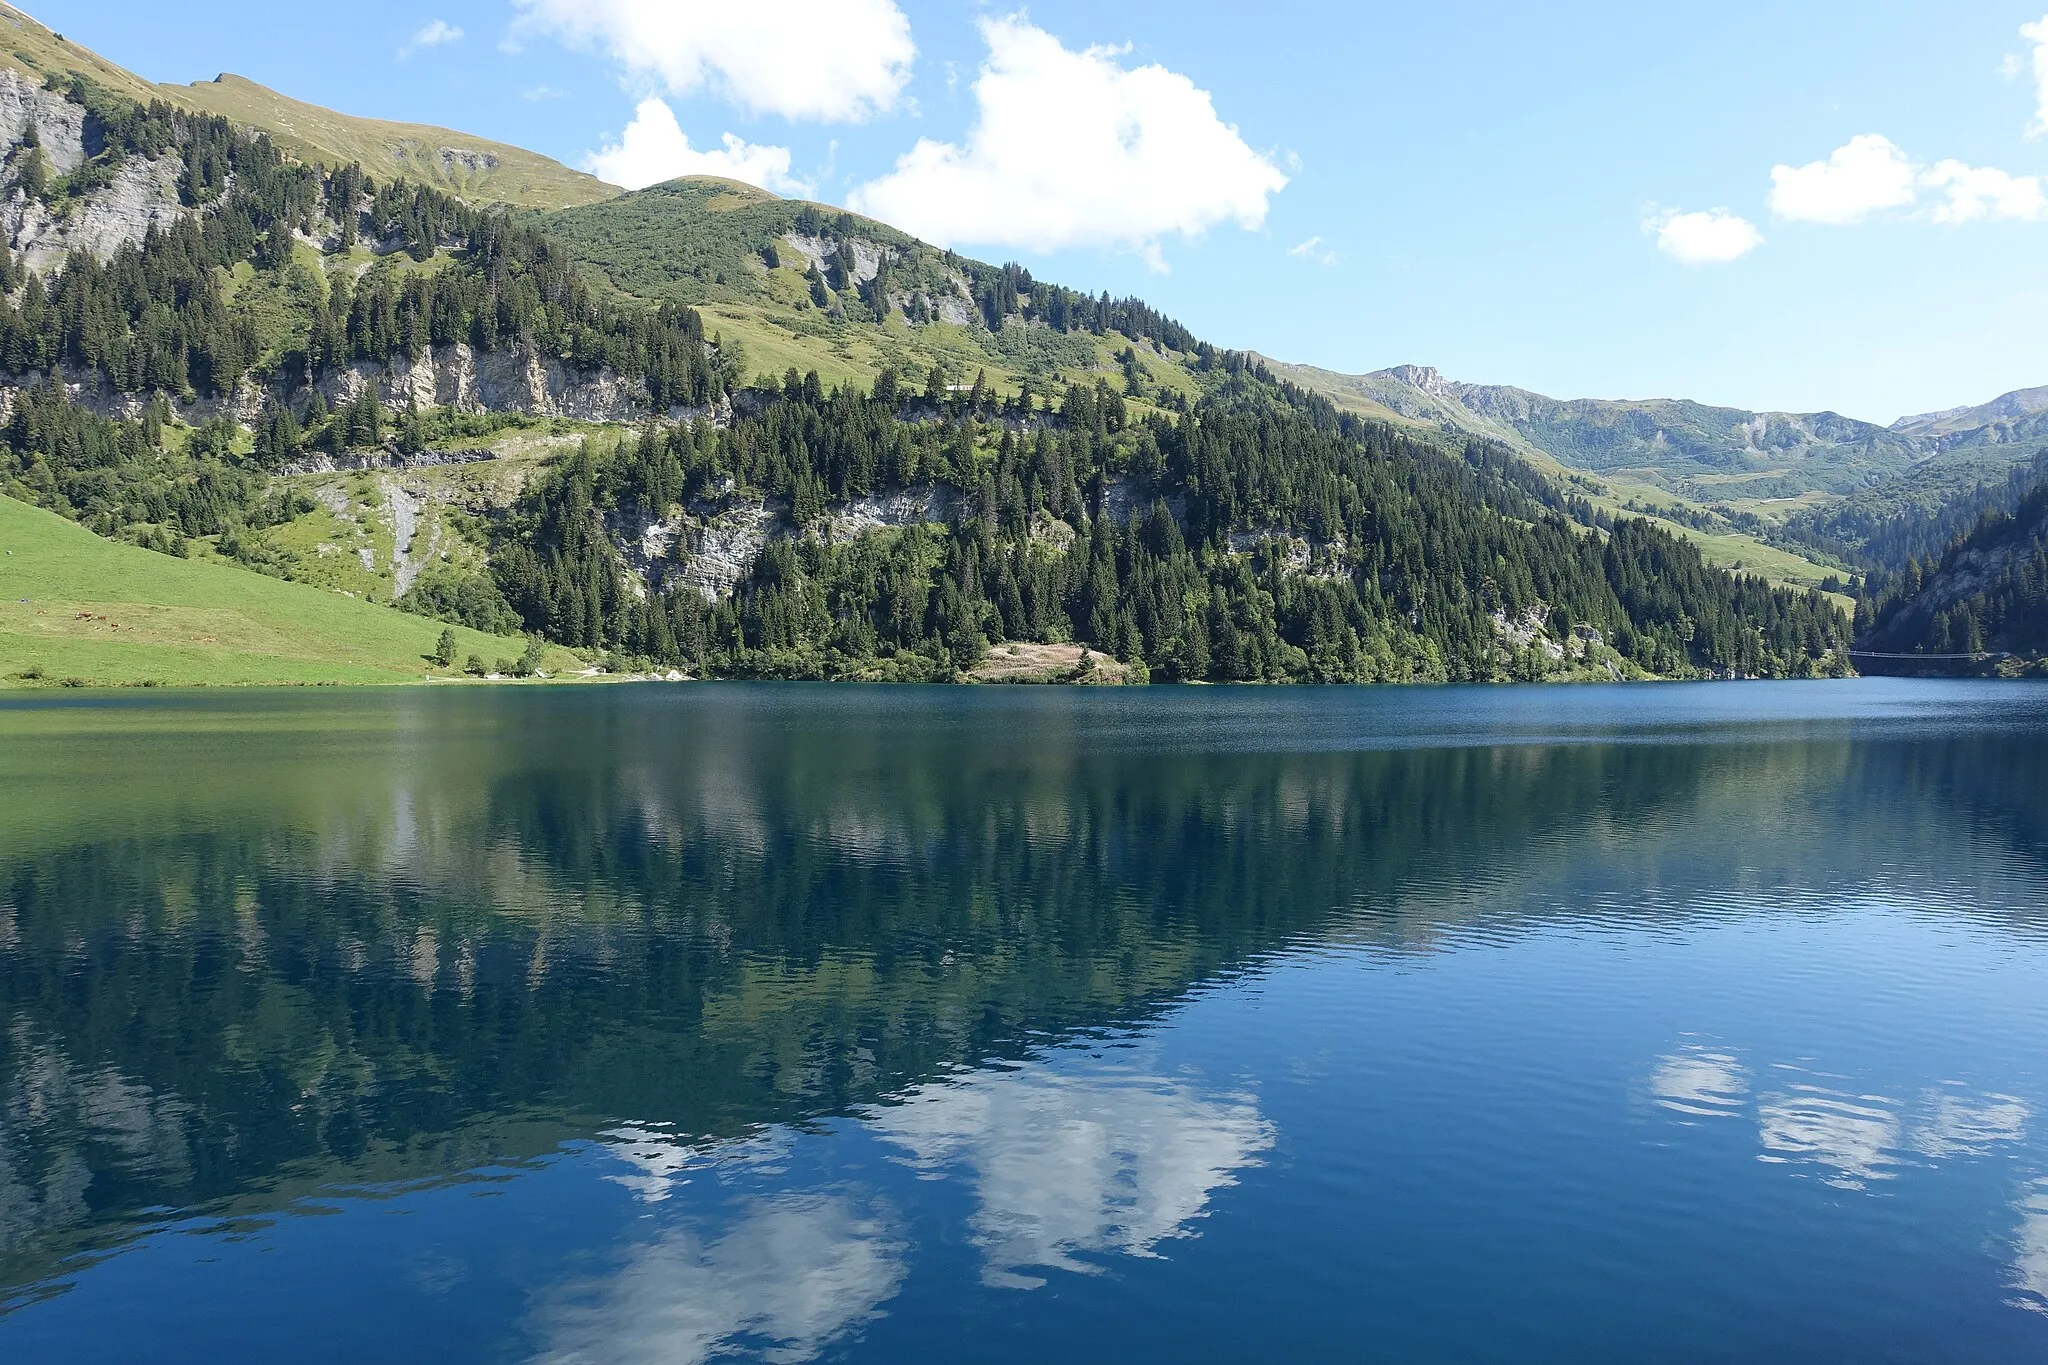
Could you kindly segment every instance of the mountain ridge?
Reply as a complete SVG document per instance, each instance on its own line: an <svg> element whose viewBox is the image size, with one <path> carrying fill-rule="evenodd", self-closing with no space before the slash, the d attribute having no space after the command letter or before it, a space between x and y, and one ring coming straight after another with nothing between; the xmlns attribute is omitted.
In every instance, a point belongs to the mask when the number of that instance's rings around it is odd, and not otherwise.
<svg viewBox="0 0 2048 1365"><path fill-rule="evenodd" d="M449 128L346 114L293 98L234 73L221 73L212 80L156 87L173 101L262 129L297 155L334 164L359 163L374 175L402 175L466 197L543 210L596 202L624 193L621 189L527 149Z"/></svg>
<svg viewBox="0 0 2048 1365"><path fill-rule="evenodd" d="M247 78L224 72L209 81L156 84L57 34L19 8L0 1L0 66L14 69L37 83L76 75L140 105L158 99L190 111L218 115L272 136L280 147L304 159L338 167L355 161L382 178L399 175L472 199L543 210L593 202L624 192L531 150L453 129L350 115L289 97Z"/></svg>
<svg viewBox="0 0 2048 1365"><path fill-rule="evenodd" d="M2012 391L1989 402L1911 417L1883 426L1830 411L1802 413L1740 409L1682 399L1556 399L1514 386L1463 383L1427 365L1404 364L1353 376L1274 361L1276 371L1355 409L1504 443L1521 453L1605 482L1630 504L1660 506L1684 521L1707 517L1773 540L1839 554L1839 537L1811 538L1803 528L1831 505L1880 504L2001 480L2005 472L2048 446L2048 387Z"/></svg>
<svg viewBox="0 0 2048 1365"><path fill-rule="evenodd" d="M1432 366L1402 364L1360 375L1348 375L1261 356L1278 369L1315 377L1318 390L1348 385L1363 390L1396 417L1419 420L1548 454L1577 469L1619 468L1635 447L1626 436L1573 443L1572 427L1612 422L1616 414L1648 414L1649 441L1725 462L1738 451L1868 447L1881 463L1898 452L1886 438L1899 437L1928 452L2048 436L2048 421L2015 433L2012 425L2048 412L2048 386L2013 391L1985 403L1901 418L1885 427L1829 411L1806 413L1741 408L1686 399L1557 399L1520 386L1454 381ZM337 166L355 160L372 174L410 179L474 200L559 211L631 199L634 195L526 149L455 129L351 115L302 101L230 72L192 83L153 83L54 33L18 7L0 1L0 22L15 29L0 45L0 62L38 80L74 72L132 99L158 98L265 132L292 154ZM717 185L751 202L801 203L740 182L686 177L633 194L668 191L682 185ZM1464 410L1449 414L1415 402L1413 394ZM1573 413L1574 422L1545 422L1544 413ZM1719 431L1695 432L1701 418L1721 424ZM1739 446L1732 443L1736 431L1756 433ZM889 225L861 220L901 238ZM1658 422L1667 413L1694 419Z"/></svg>
<svg viewBox="0 0 2048 1365"><path fill-rule="evenodd" d="M97 128L54 178L36 141L7 155L12 198L68 221L135 167L172 173L176 213L166 228L38 270L5 258L0 350L13 377L0 486L94 529L176 557L216 557L482 629L514 624L608 666L721 676L915 681L972 677L999 650L1004 675L1056 666L1136 680L1305 682L1823 674L1843 670L1848 620L1821 595L1715 569L1694 547L1643 520L1602 516L1496 445L1428 439L1349 419L1240 354L1218 351L1138 299L1088 295L931 247L872 220L702 181L547 216L479 209L434 188L296 161L231 120L134 105L78 84L24 92L37 114ZM602 386L623 402L574 422L503 410L490 367ZM701 293L782 332L786 351L765 371L691 301ZM852 355L854 339L919 357L956 351L972 364L904 371L885 354ZM500 461L506 431L540 440L529 459ZM838 352L854 373L828 383L812 361ZM193 300L178 331L153 330L176 298ZM126 401L118 416L74 401L85 390Z"/></svg>
<svg viewBox="0 0 2048 1365"><path fill-rule="evenodd" d="M156 90L143 108L87 70L133 85L46 33L13 73L18 103L68 138L52 179L34 142L17 145L0 175L48 226L96 223L139 174L110 238L44 234L9 332L12 490L149 548L206 554L495 630L511 616L558 644L736 676L935 677L973 671L993 644L1106 650L1129 677L1273 681L1811 673L1839 668L1847 623L1820 593L1827 570L1731 531L1649 511L1542 454L1547 443L1595 469L1626 469L1643 444L1697 463L1737 425L1745 453L1847 444L1893 453L1900 439L1836 418L1776 422L1692 403L1561 403L1524 389L1459 384L1419 367L1349 381L1383 401L1393 433L1351 421L1251 357L1213 347L1139 299L1085 294L925 243L875 219L722 181L686 178L625 195L578 180L585 202L510 216L474 204L517 202L507 159L449 131L350 119L232 77ZM487 439L509 427L539 448L491 473L339 477ZM167 347L143 336L145 297L159 266L206 307ZM145 282L118 295L75 255L82 247L117 276ZM82 310L106 324L67 332L52 320ZM88 422L72 399L112 396ZM1432 421L1455 440L1398 434ZM580 454L547 449L582 430ZM928 487L927 511L897 513Z"/></svg>
<svg viewBox="0 0 2048 1365"><path fill-rule="evenodd" d="M1962 429L1985 426L1999 420L2024 418L2048 410L2048 385L2010 391L1984 404L1961 406L1939 411L1902 417L1891 424L1891 429L1899 431L1926 431Z"/></svg>
<svg viewBox="0 0 2048 1365"><path fill-rule="evenodd" d="M1885 425L1830 410L1749 409L1685 398L1554 398L1517 385L1475 383L1451 379L1434 366L1406 363L1352 376L1265 358L1288 369L1328 376L1322 384L1350 384L1377 397L1396 396L1387 406L1400 412L1399 392L1408 389L1438 402L1462 405L1474 418L1501 420L1488 434L1516 431L1527 440L1532 435L1516 423L1530 404L1590 414L1630 411L1671 411L1728 417L1727 433L1743 433L1749 449L1762 449L1755 439L1783 425L1825 440L1827 444L1887 445L1886 435L1899 437L1924 458L1965 446L2004 442L1993 434L2048 413L2048 385L2010 391L1984 403L1901 417ZM1533 438L1530 443L1560 457L1567 452Z"/></svg>

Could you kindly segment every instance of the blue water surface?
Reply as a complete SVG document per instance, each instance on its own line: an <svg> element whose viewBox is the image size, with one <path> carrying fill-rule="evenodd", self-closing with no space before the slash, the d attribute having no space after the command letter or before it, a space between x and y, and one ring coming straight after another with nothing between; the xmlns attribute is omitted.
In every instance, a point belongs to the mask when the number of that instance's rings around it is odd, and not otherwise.
<svg viewBox="0 0 2048 1365"><path fill-rule="evenodd" d="M714 685L36 698L0 704L0 1361L421 1361L2030 1361L2048 1359L2048 687L1876 680L1857 683L1426 689L945 689Z"/></svg>

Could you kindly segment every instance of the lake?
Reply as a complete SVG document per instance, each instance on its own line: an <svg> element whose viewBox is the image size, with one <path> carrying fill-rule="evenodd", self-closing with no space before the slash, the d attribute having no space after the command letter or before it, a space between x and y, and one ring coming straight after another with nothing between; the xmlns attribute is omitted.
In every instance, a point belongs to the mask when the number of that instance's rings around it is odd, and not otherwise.
<svg viewBox="0 0 2048 1365"><path fill-rule="evenodd" d="M1851 683L1476 689L926 689L723 685L21 696L0 703L0 1360L237 1362L1160 1361L2038 1361L2048 1357L2048 686L1875 680Z"/></svg>

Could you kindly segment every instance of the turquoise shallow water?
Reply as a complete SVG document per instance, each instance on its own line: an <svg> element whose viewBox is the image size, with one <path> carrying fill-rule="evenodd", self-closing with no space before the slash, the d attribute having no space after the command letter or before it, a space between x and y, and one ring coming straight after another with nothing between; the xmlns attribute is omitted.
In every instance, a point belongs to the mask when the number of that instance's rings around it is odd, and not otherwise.
<svg viewBox="0 0 2048 1365"><path fill-rule="evenodd" d="M2032 1361L2048 1358L2048 687L1877 681L1614 688L1116 691L739 686L36 697L0 703L0 1360L698 1362L1390 1359L1396 1361Z"/></svg>

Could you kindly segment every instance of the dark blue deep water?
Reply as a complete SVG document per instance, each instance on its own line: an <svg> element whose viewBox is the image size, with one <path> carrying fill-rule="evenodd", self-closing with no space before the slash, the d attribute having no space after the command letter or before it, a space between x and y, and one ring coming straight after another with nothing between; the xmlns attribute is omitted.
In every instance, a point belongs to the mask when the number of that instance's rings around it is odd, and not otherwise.
<svg viewBox="0 0 2048 1365"><path fill-rule="evenodd" d="M1139 1362L1323 1360L1558 1362L2040 1361L2048 1358L2048 687L1879 681L1607 688L1136 691L668 686L212 695L72 694L0 704L0 1362L328 1362Z"/></svg>

